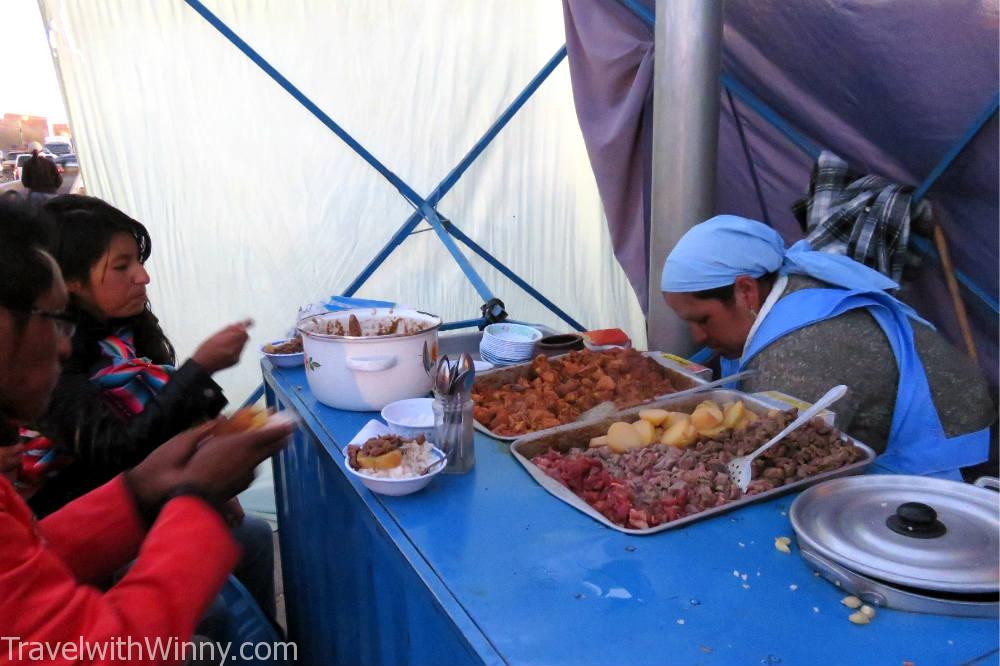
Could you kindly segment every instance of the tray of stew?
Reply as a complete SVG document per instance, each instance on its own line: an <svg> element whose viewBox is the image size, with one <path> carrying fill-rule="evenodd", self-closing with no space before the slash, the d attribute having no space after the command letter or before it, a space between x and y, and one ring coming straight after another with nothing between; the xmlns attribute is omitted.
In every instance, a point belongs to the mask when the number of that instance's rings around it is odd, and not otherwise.
<svg viewBox="0 0 1000 666"><path fill-rule="evenodd" d="M800 427L753 462L753 480L745 494L726 474L726 463L732 458L752 452L785 427L797 414L796 410L781 411L747 393L728 390L713 390L671 401L669 397L647 406L625 410L602 420L563 426L516 440L510 447L514 456L546 491L609 527L625 533L643 535L671 529L752 503L797 490L834 477L862 473L875 457L874 451L818 418Z"/></svg>
<svg viewBox="0 0 1000 666"><path fill-rule="evenodd" d="M603 403L613 403L614 408L623 409L657 400L665 395L707 383L704 379L669 366L670 362L659 352L641 352L631 349L614 349L600 352L582 350L555 357L538 356L531 362L489 371L477 377L472 393L476 428L496 439L511 441L530 433L543 433L560 426L577 422L585 412Z"/></svg>

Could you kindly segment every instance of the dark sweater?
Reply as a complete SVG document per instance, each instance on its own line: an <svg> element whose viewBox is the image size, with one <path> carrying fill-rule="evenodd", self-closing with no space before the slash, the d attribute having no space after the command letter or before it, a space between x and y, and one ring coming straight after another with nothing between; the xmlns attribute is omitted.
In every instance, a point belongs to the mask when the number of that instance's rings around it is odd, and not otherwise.
<svg viewBox="0 0 1000 666"><path fill-rule="evenodd" d="M101 389L90 380L93 375L111 362L99 353L98 342L113 333L116 326L95 320L80 312L81 320L74 338L72 355L65 364L47 413L34 427L71 452L76 460L44 485L28 502L39 516L46 515L140 462L154 449L178 433L217 415L227 402L220 388L198 364L189 360L176 370L161 392L148 402L141 413L126 418L105 399ZM154 355L139 348L138 355Z"/></svg>
<svg viewBox="0 0 1000 666"><path fill-rule="evenodd" d="M845 384L851 390L833 406L839 427L880 453L885 450L890 430L899 379L895 358L889 342L873 317L866 310L854 310L832 319L798 330L777 340L755 356L747 366L758 372L743 383L744 391L753 392L775 389L810 402L820 398L832 385ZM997 416L985 379L972 361L931 328L913 322L916 347L926 372L933 399L946 435L953 436L976 431L990 426ZM783 296L804 289L830 287L824 283L804 276L791 276Z"/></svg>

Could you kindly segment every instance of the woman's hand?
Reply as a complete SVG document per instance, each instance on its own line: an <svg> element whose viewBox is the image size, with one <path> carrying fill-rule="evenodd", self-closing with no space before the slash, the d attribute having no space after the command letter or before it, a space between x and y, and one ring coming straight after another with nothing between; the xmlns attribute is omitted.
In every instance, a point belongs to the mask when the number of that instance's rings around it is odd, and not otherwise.
<svg viewBox="0 0 1000 666"><path fill-rule="evenodd" d="M232 324L217 332L202 343L192 356L192 360L211 374L233 366L237 364L248 339L247 329L254 323L250 319Z"/></svg>
<svg viewBox="0 0 1000 666"><path fill-rule="evenodd" d="M212 431L218 422L217 420L178 435L159 447L133 469L126 472L126 480L140 507L147 509L159 506L177 487L192 486L197 488L218 507L248 487L253 480L254 469L262 462L282 449L294 427L288 423L277 424L238 434L213 436Z"/></svg>

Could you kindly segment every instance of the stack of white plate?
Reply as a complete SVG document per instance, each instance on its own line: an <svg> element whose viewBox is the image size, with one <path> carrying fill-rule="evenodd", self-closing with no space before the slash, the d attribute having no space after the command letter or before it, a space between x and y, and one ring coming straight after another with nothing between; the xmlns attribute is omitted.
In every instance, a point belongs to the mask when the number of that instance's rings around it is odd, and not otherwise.
<svg viewBox="0 0 1000 666"><path fill-rule="evenodd" d="M536 343L543 337L539 330L524 325L509 323L498 323L486 327L480 344L480 355L482 359L497 366L511 365L524 362L533 358Z"/></svg>

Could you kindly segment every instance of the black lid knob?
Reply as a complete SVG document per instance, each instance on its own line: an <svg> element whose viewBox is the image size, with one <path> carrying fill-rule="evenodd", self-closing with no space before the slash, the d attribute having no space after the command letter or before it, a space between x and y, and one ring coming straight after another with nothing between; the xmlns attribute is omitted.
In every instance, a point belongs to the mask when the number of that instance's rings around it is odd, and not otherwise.
<svg viewBox="0 0 1000 666"><path fill-rule="evenodd" d="M898 506L895 514L887 519L886 524L892 531L905 536L917 538L938 538L947 532L944 524L937 520L937 513L931 506L918 502L908 502Z"/></svg>

